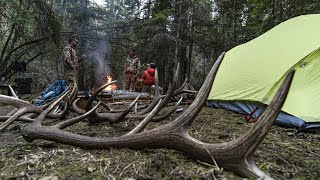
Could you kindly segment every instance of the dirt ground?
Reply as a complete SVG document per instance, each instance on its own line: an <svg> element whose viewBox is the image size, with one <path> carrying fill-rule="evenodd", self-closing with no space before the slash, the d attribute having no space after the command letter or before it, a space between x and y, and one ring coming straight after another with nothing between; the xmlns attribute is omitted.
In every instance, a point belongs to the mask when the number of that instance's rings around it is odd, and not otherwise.
<svg viewBox="0 0 320 180"><path fill-rule="evenodd" d="M176 150L160 149L133 150L127 149L91 150L82 149L75 147L42 140L37 140L30 143L26 141L21 137L20 128L26 124L22 123L15 123L9 126L5 131L0 132L0 151L1 155L0 160L0 179L40 179L44 180L53 179L243 179L238 176L213 165L208 164L192 159L185 154ZM302 133L296 134L296 129L273 126L271 130L258 149L254 157L259 168L275 179L319 179L320 175L320 133ZM197 117L190 129L192 136L203 141L214 143L226 142L237 137L249 129L253 125L244 121L244 116L224 110L204 107ZM91 136L98 137L120 135L131 130L138 121L136 120L129 120L118 124L111 125L108 123L103 123L96 125L89 125L85 122L79 123L67 130ZM0 115L4 115L8 107L0 106ZM161 124L165 123L180 114L176 113L171 117ZM149 128L157 125L154 122ZM187 105L181 107L186 109Z"/></svg>

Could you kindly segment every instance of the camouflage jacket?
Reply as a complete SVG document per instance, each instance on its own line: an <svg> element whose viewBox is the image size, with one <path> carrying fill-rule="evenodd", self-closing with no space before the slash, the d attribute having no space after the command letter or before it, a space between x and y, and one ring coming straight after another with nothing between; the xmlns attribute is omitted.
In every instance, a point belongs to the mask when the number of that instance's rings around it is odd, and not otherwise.
<svg viewBox="0 0 320 180"><path fill-rule="evenodd" d="M135 73L133 74L138 74L140 70L141 66L141 64L139 58L135 57L136 58L132 58L128 57L126 61L125 67L125 71L128 72Z"/></svg>
<svg viewBox="0 0 320 180"><path fill-rule="evenodd" d="M66 64L66 68L71 69L77 70L78 68L78 59L75 48L71 47L73 46L67 45L64 49L64 59Z"/></svg>

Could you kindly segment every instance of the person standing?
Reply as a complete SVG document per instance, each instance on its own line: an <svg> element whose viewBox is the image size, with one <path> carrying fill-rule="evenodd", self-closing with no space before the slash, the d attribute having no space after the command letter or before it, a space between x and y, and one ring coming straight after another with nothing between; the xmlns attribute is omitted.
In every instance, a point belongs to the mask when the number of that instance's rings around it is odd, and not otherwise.
<svg viewBox="0 0 320 180"><path fill-rule="evenodd" d="M70 89L73 89L74 83L76 83L77 79L77 76L79 65L78 59L76 51L77 42L78 42L74 37L70 37L68 40L68 44L64 49L64 53L65 75L65 79L66 83L68 83Z"/></svg>
<svg viewBox="0 0 320 180"><path fill-rule="evenodd" d="M138 59L136 53L134 49L131 49L129 52L129 56L126 61L125 66L124 77L125 85L125 89L128 90L134 90L135 83L137 80L138 75L140 71L141 65L139 58Z"/></svg>
<svg viewBox="0 0 320 180"><path fill-rule="evenodd" d="M155 77L154 79L155 72L155 68L156 68L155 64L151 63L147 69L143 72L142 77L143 81L143 85L142 92L149 92L150 94L150 90L151 86L155 84Z"/></svg>

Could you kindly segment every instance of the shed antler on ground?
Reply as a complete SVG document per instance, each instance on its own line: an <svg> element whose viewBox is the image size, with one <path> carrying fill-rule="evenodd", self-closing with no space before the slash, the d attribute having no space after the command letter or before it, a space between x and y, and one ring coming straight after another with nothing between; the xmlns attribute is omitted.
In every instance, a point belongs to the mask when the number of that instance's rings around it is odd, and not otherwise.
<svg viewBox="0 0 320 180"><path fill-rule="evenodd" d="M274 119L280 111L286 97L294 72L289 73L270 104L254 125L248 132L237 138L229 142L216 144L202 142L190 136L188 132L189 127L204 105L212 85L213 81L225 53L222 53L210 71L203 85L199 91L196 98L192 104L174 120L164 125L148 130L143 129L149 123L151 118L164 100L159 99L158 104L141 122L138 126L128 133L124 135L116 137L102 137L102 138L86 136L62 130L65 128L80 121L83 117L76 119L67 120L55 125L49 126L41 125L45 118L54 106L53 104L45 110L40 111L27 107L28 110L22 109L19 103L13 103L19 101L11 99L13 105L18 108L17 113L10 118L18 118L25 112L29 112L40 113L33 122L22 128L23 135L26 140L31 141L37 139L43 139L84 148L108 149L109 148L129 148L133 149L156 148L168 148L178 150L188 154L194 158L209 163L213 164L217 163L218 165L243 177L266 178L270 178L255 165L253 155L259 145L267 134L274 123ZM90 115L99 106L99 102L95 107L82 116ZM6 97L1 96L0 100L5 101ZM58 104L59 100L54 103Z"/></svg>

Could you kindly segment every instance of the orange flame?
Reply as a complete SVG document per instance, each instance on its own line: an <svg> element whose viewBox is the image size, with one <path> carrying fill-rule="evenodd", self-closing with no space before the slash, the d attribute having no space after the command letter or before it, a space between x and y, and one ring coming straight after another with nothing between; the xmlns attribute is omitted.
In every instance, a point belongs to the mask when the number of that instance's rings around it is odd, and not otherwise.
<svg viewBox="0 0 320 180"><path fill-rule="evenodd" d="M118 89L117 88L116 84L112 84L108 86L103 90L108 91L110 91ZM105 79L107 80L106 83L108 83L112 81L112 76L108 75L108 77L107 75Z"/></svg>

